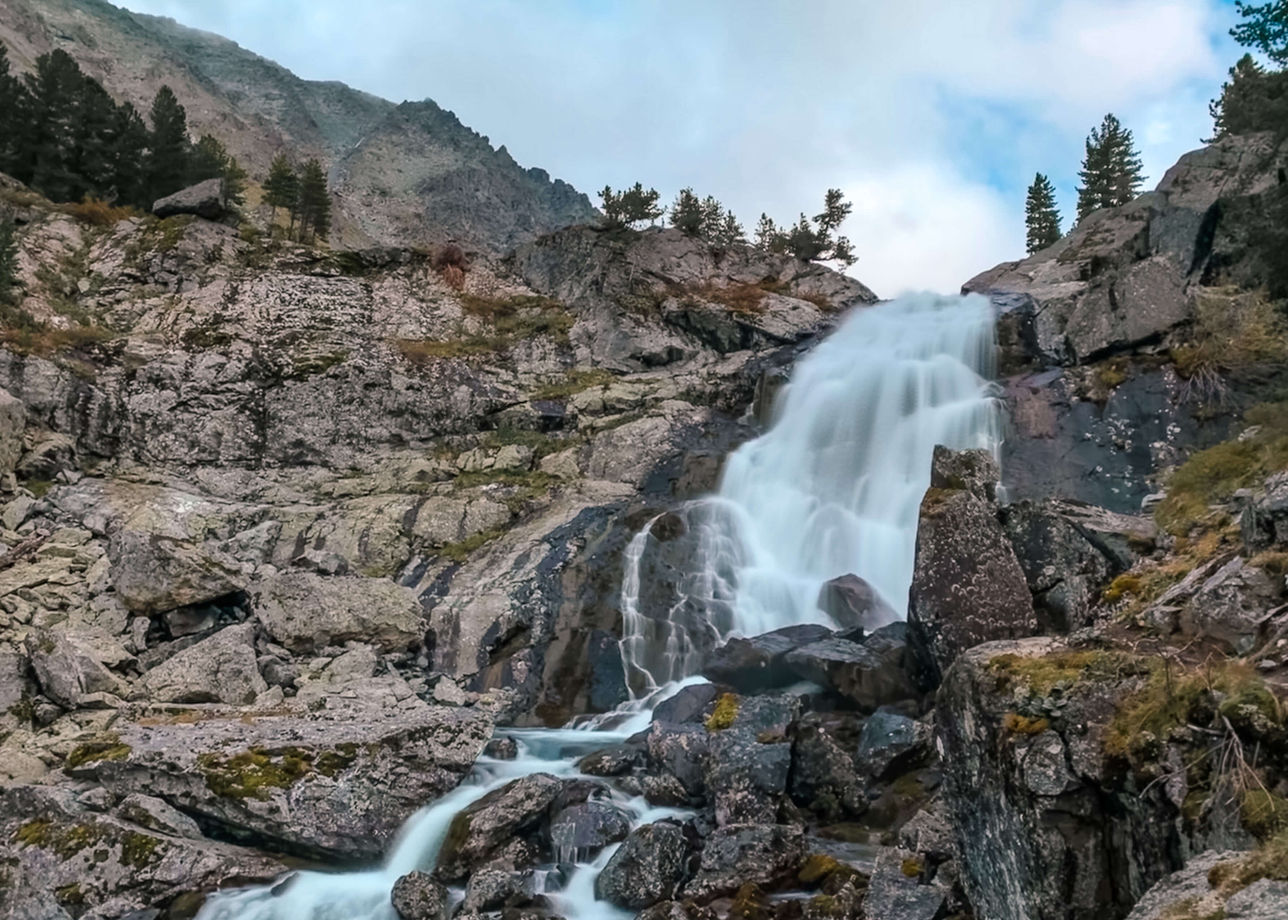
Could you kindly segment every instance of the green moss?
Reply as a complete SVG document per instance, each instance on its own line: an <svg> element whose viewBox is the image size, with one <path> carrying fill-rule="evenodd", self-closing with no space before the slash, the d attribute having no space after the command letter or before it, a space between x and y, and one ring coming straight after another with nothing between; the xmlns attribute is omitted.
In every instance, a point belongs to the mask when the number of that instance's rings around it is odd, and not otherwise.
<svg viewBox="0 0 1288 920"><path fill-rule="evenodd" d="M594 368L595 369L570 371L563 380L545 385L532 392L530 398L536 400L552 400L568 398L593 387L606 385L616 379L616 375L604 369Z"/></svg>
<svg viewBox="0 0 1288 920"><path fill-rule="evenodd" d="M737 695L732 693L724 693L719 698L711 714L705 721L705 726L709 732L722 731L732 726L737 718L739 704Z"/></svg>
<svg viewBox="0 0 1288 920"><path fill-rule="evenodd" d="M902 860L900 867L902 873L905 877L912 878L918 878L925 872L925 864L920 858L913 857Z"/></svg>
<svg viewBox="0 0 1288 920"><path fill-rule="evenodd" d="M1245 829L1259 840L1267 840L1288 828L1288 800L1260 788L1247 790L1240 796L1240 818Z"/></svg>
<svg viewBox="0 0 1288 920"><path fill-rule="evenodd" d="M240 799L266 799L272 789L289 788L314 771L311 753L293 748L271 751L255 748L227 758L208 753L198 756L198 764L208 788L221 797Z"/></svg>
<svg viewBox="0 0 1288 920"><path fill-rule="evenodd" d="M1244 417L1249 426L1259 426L1260 430L1247 438L1227 441L1194 454L1172 474L1167 484L1167 496L1154 511L1159 526L1175 535L1185 535L1196 525L1212 521L1211 505L1228 500L1237 489L1258 485L1270 474L1288 467L1288 404L1278 403L1252 407Z"/></svg>
<svg viewBox="0 0 1288 920"><path fill-rule="evenodd" d="M496 528L476 533L460 541L442 546L435 549L437 554L458 564L466 562L477 550L494 541L504 534L504 529Z"/></svg>
<svg viewBox="0 0 1288 920"><path fill-rule="evenodd" d="M1288 829L1263 842L1256 850L1244 857L1219 863L1209 871L1208 882L1214 888L1218 889L1227 897L1260 880L1268 878L1277 881L1288 881Z"/></svg>
<svg viewBox="0 0 1288 920"><path fill-rule="evenodd" d="M314 761L314 768L320 773L332 779L352 765L356 761L359 745L352 743L344 743L337 746L334 750L330 750L320 753Z"/></svg>
<svg viewBox="0 0 1288 920"><path fill-rule="evenodd" d="M728 917L743 920L772 920L774 914L761 888L757 884L749 882L741 886L735 895L729 910Z"/></svg>
<svg viewBox="0 0 1288 920"><path fill-rule="evenodd" d="M33 820L22 825L13 833L12 841L27 846L47 846L52 838L53 825L51 821Z"/></svg>
<svg viewBox="0 0 1288 920"><path fill-rule="evenodd" d="M79 906L84 904L85 898L84 894L81 890L79 883L72 883L54 889L54 895L56 900L61 904L65 906Z"/></svg>
<svg viewBox="0 0 1288 920"><path fill-rule="evenodd" d="M1068 688L1080 681L1119 677L1136 666L1135 660L1125 653L1096 650L1061 651L1041 656L1024 656L1013 654L998 655L988 661L986 668L1003 688L1017 686L1023 687L1040 696L1048 695L1058 688Z"/></svg>
<svg viewBox="0 0 1288 920"><path fill-rule="evenodd" d="M292 361L291 379L304 379L321 374L330 369L345 362L349 356L349 352L341 350L336 352L316 355L309 355L298 357Z"/></svg>
<svg viewBox="0 0 1288 920"><path fill-rule="evenodd" d="M831 856L821 853L812 853L807 857L798 874L798 879L801 883L811 885L821 884L828 877L842 868L842 864Z"/></svg>
<svg viewBox="0 0 1288 920"><path fill-rule="evenodd" d="M147 867L159 861L160 857L156 851L159 844L158 839L144 834L131 832L127 835L122 843L121 860L124 865L142 869Z"/></svg>
<svg viewBox="0 0 1288 920"><path fill-rule="evenodd" d="M130 746L121 742L119 736L114 733L107 733L91 741L77 746L68 754L64 764L64 768L71 769L88 764L109 761L120 761L128 758L131 752Z"/></svg>

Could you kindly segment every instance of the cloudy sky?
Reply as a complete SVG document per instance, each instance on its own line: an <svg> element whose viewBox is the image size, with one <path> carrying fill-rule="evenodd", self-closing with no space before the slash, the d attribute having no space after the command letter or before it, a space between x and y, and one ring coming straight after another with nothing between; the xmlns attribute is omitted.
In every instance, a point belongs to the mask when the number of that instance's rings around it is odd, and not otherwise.
<svg viewBox="0 0 1288 920"><path fill-rule="evenodd" d="M973 274L1023 252L1023 197L1036 170L1052 175L1068 223L1084 137L1106 112L1114 111L1137 136L1151 187L1179 154L1196 146L1211 130L1206 106L1239 53L1226 33L1236 16L1228 0L620 0L212 0L123 0L126 7L220 33L310 79L336 79L392 100L432 98L527 165L539 165L587 192L642 181L670 198L683 185L720 198L751 228L762 210L781 222L818 211L826 187L841 186L855 206L846 229L861 259L851 272L886 297L911 288L952 291Z"/></svg>

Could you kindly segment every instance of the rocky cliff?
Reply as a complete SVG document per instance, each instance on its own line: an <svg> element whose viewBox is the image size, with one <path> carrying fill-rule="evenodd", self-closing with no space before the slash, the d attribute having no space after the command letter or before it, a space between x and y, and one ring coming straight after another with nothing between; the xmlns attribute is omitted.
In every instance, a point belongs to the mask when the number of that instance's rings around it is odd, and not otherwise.
<svg viewBox="0 0 1288 920"><path fill-rule="evenodd" d="M553 229L590 220L596 214L586 196L540 169L520 167L503 147L498 148L430 100L395 104L334 82L307 81L221 37L184 27L171 20L128 12L100 0L0 1L0 36L17 71L32 67L37 56L56 48L66 51L119 101L128 101L145 114L159 85L169 84L187 109L192 131L217 135L257 180L264 178L273 155L282 150L299 159L317 155L329 168L335 215L333 242L346 247L377 245L421 246L453 239L495 256Z"/></svg>

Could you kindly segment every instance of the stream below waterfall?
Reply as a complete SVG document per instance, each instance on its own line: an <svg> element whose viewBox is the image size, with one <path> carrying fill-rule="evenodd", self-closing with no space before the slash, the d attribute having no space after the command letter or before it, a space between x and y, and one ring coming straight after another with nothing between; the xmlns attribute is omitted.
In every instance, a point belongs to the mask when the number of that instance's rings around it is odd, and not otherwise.
<svg viewBox="0 0 1288 920"><path fill-rule="evenodd" d="M517 742L520 754L512 761L481 757L465 783L409 818L381 867L346 872L300 871L276 885L222 892L209 897L197 920L398 920L389 898L396 879L416 869L432 871L453 816L484 795L520 777L540 772L560 777L580 776L576 764L584 754L623 741L648 726L654 705L696 679L705 652L730 637L756 635L791 624L830 622L817 603L821 587L832 578L853 573L868 581L902 619L912 574L919 504L929 482L933 447L997 449L1000 432L993 391L993 314L985 298L919 294L857 310L799 363L777 401L770 430L730 454L718 493L680 508L698 541L674 602L657 609L642 601L643 560L653 539L647 525L628 546L622 592L623 630L621 649L632 698L615 713L583 719L565 729L497 729ZM635 916L594 898L594 880L618 845L609 845L585 863L575 861L584 854L562 854L535 876L557 913L569 920L613 920ZM687 812L651 805L610 789L607 794L631 816L632 827Z"/></svg>

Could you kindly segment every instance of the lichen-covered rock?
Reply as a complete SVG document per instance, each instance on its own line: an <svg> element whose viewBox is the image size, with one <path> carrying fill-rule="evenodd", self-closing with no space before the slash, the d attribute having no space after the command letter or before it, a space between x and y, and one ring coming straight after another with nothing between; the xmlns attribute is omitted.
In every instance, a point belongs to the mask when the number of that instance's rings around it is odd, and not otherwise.
<svg viewBox="0 0 1288 920"><path fill-rule="evenodd" d="M152 699L168 702L183 703L221 702L233 705L247 705L268 688L259 671L254 648L254 626L249 624L226 628L170 657L147 672L142 679L142 690Z"/></svg>
<svg viewBox="0 0 1288 920"><path fill-rule="evenodd" d="M646 825L633 830L613 855L595 880L596 897L621 907L638 911L674 897L684 880L689 856L689 842L682 828L673 822L664 821Z"/></svg>
<svg viewBox="0 0 1288 920"><path fill-rule="evenodd" d="M25 408L22 402L0 388L0 475L11 473L17 464L23 449L23 437L26 426Z"/></svg>
<svg viewBox="0 0 1288 920"><path fill-rule="evenodd" d="M831 820L860 816L866 808L865 783L856 768L854 755L844 748L819 718L806 716L797 724L792 745L792 766L789 789L792 800L797 806Z"/></svg>
<svg viewBox="0 0 1288 920"><path fill-rule="evenodd" d="M930 867L916 854L909 851L892 848L881 852L871 877L864 905L865 916L893 920L935 920L943 914L946 903L946 892L939 886L930 884Z"/></svg>
<svg viewBox="0 0 1288 920"><path fill-rule="evenodd" d="M1181 833L1180 810L1188 790L1182 768L1170 780L1136 785L1130 775L1111 767L1108 743L1118 704L1142 688L1142 661L1114 651L1068 649L1048 637L988 643L962 653L948 672L939 693L936 716L940 754L946 765L942 802L956 839L963 887L977 914L1000 920L1096 920L1110 912L1125 913L1153 883L1177 867L1177 856L1189 845ZM1179 764L1181 755L1160 750L1157 757Z"/></svg>
<svg viewBox="0 0 1288 920"><path fill-rule="evenodd" d="M552 847L559 862L584 862L605 846L623 840L631 830L629 816L619 808L605 802L591 801L571 805L555 813L549 825L549 835Z"/></svg>
<svg viewBox="0 0 1288 920"><path fill-rule="evenodd" d="M461 811L454 817L438 857L435 876L445 882L463 881L476 868L490 859L500 848L539 825L548 818L548 811L565 783L549 774L537 773L516 780L485 795Z"/></svg>
<svg viewBox="0 0 1288 920"><path fill-rule="evenodd" d="M167 534L124 528L113 534L108 546L112 581L117 593L131 611L147 615L206 602L243 589L245 585L245 575L233 559L213 548Z"/></svg>
<svg viewBox="0 0 1288 920"><path fill-rule="evenodd" d="M265 854L209 839L179 836L81 807L68 790L53 787L13 785L0 791L0 916L54 918L86 914L101 917L121 917L171 902L182 896L198 896L229 883L267 882L285 872L286 866Z"/></svg>
<svg viewBox="0 0 1288 920"><path fill-rule="evenodd" d="M415 871L401 877L395 882L391 895L392 905L401 920L446 920L450 901L448 889L426 872Z"/></svg>
<svg viewBox="0 0 1288 920"><path fill-rule="evenodd" d="M47 630L34 630L27 636L25 647L40 687L49 698L63 707L74 708L87 696L102 693L121 695L124 691L124 683L110 671L92 649L77 639Z"/></svg>
<svg viewBox="0 0 1288 920"><path fill-rule="evenodd" d="M682 888L682 896L704 902L723 894L732 894L748 882L771 887L796 871L805 854L803 828L789 825L732 825L716 829L705 839L696 873Z"/></svg>
<svg viewBox="0 0 1288 920"><path fill-rule="evenodd" d="M116 722L107 738L90 738L69 753L66 770L79 778L93 779L116 794L147 793L236 837L269 848L315 859L377 859L405 819L425 803L455 787L468 772L491 733L491 720L480 711L428 706L415 700L397 710L325 711L312 716L260 714L244 719L234 712L199 720L147 720L147 724Z"/></svg>
<svg viewBox="0 0 1288 920"><path fill-rule="evenodd" d="M404 650L421 642L425 627L422 609L413 591L385 579L339 576L327 577L304 571L289 571L259 582L252 589L252 606L259 621L274 640L292 651L307 652L353 640L367 642L387 651Z"/></svg>
<svg viewBox="0 0 1288 920"><path fill-rule="evenodd" d="M962 651L984 642L1033 635L1038 626L1028 585L1008 539L997 518L996 507L965 489L931 488L922 501L917 534L913 579L910 591L908 626L927 687L936 686L945 670Z"/></svg>
<svg viewBox="0 0 1288 920"><path fill-rule="evenodd" d="M868 776L878 780L889 778L894 772L903 770L929 756L932 731L929 725L893 712L878 710L866 719L860 735L856 758L858 765Z"/></svg>
<svg viewBox="0 0 1288 920"><path fill-rule="evenodd" d="M1264 641L1266 627L1283 594L1283 578L1275 579L1265 572L1236 556L1211 574L1182 608L1180 614L1180 628L1189 635L1214 638L1224 643L1237 654L1247 654Z"/></svg>
<svg viewBox="0 0 1288 920"><path fill-rule="evenodd" d="M996 458L989 451L980 449L952 450L942 445L936 445L933 452L930 489L965 490L983 501L992 502L996 500L996 489L1002 477Z"/></svg>

